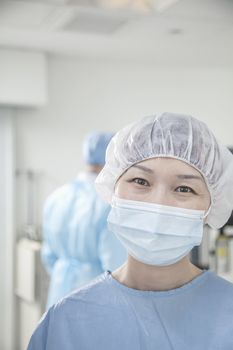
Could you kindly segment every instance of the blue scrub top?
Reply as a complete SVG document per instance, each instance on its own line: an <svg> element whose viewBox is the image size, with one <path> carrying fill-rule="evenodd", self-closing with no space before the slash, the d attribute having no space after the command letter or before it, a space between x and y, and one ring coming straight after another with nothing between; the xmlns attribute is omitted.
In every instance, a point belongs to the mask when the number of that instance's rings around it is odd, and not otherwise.
<svg viewBox="0 0 233 350"><path fill-rule="evenodd" d="M107 350L233 350L233 285L210 271L205 271L190 282L179 288L167 291L141 291L129 288L119 283L107 272L85 287L65 298L47 312L43 318L32 336L28 350L92 350L96 349Z"/></svg>
<svg viewBox="0 0 233 350"><path fill-rule="evenodd" d="M120 266L127 258L127 252L113 233L108 230L107 225L107 216L111 207L103 201L96 192L94 182L97 174L92 173L83 173L78 176L76 180L59 188L47 199L44 210L43 225L43 229L44 239L42 249L42 260L47 270L51 277L47 307L52 305L65 296L74 290L85 284L106 270L113 270Z"/></svg>

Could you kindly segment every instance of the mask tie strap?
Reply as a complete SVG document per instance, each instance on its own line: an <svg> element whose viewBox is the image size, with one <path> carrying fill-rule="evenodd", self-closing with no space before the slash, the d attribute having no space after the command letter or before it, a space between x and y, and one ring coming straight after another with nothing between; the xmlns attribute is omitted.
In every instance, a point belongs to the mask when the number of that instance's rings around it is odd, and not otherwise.
<svg viewBox="0 0 233 350"><path fill-rule="evenodd" d="M210 205L206 213L204 214L203 219L205 219L209 214L212 206Z"/></svg>

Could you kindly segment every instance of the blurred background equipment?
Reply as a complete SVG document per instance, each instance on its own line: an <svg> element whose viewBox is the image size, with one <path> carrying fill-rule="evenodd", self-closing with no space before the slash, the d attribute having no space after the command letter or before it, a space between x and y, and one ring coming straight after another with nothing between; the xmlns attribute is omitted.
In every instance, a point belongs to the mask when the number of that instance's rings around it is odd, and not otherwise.
<svg viewBox="0 0 233 350"><path fill-rule="evenodd" d="M225 225L221 229L215 230L211 228L207 225L205 227L203 239L201 246L194 248L191 253L191 258L193 262L198 266L203 269L210 269L214 271L219 275L223 277L233 283L233 212ZM228 149L233 153L233 147Z"/></svg>
<svg viewBox="0 0 233 350"><path fill-rule="evenodd" d="M36 172L29 169L24 171L22 170L16 170L17 182L17 187L20 198L19 208L20 212L20 222L21 228L19 232L19 237L23 237L31 240L40 241L41 239L41 228L39 224L41 219L39 206L41 198L40 197L41 195L40 190L41 182L43 178L40 173Z"/></svg>
<svg viewBox="0 0 233 350"><path fill-rule="evenodd" d="M18 230L16 248L15 292L17 297L18 319L18 323L17 332L19 349L26 349L29 338L38 321L45 310L49 280L48 276L41 262L41 220L39 207L41 199L41 191L44 177L40 172L36 172L30 169L25 170L16 170L16 177L18 200L17 207L18 225Z"/></svg>
<svg viewBox="0 0 233 350"><path fill-rule="evenodd" d="M18 325L17 329L18 335L18 345L19 349L26 349L28 342L28 340L42 315L44 313L46 304L48 285L48 277L41 263L41 242L26 238L21 238L18 242L16 248L16 278L15 291L17 296L18 316Z"/></svg>

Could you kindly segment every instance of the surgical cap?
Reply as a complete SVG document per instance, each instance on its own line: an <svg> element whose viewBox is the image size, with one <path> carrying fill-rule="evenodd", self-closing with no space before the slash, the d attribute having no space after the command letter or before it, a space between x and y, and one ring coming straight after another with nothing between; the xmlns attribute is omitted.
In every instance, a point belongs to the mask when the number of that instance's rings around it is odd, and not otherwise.
<svg viewBox="0 0 233 350"><path fill-rule="evenodd" d="M83 156L86 163L92 165L104 165L105 163L105 156L107 147L110 141L114 134L110 133L93 132L88 134L85 138L83 145Z"/></svg>
<svg viewBox="0 0 233 350"><path fill-rule="evenodd" d="M120 176L130 167L135 164L144 160L156 157L169 157L181 160L197 169L202 175L210 192L211 200L211 208L206 222L213 228L220 228L226 223L231 214L233 207L233 156L227 148L217 141L215 137L206 124L190 116L170 113L164 113L159 115L145 117L141 120L122 129L112 139L107 149L106 156L106 163L96 180L96 189L106 201L111 202L112 197L115 185Z"/></svg>

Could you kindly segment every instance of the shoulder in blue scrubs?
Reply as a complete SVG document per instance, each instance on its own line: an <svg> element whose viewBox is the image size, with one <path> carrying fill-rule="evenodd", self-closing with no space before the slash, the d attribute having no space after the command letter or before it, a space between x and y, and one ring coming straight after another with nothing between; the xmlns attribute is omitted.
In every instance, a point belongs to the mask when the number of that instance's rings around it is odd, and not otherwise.
<svg viewBox="0 0 233 350"><path fill-rule="evenodd" d="M43 318L31 339L28 350L73 350L77 349L88 350L98 349L105 350L188 350L233 350L233 285L209 271L204 271L203 273L187 284L179 288L163 292L141 291L129 288L119 283L107 272L89 285L66 298L51 308Z"/></svg>

